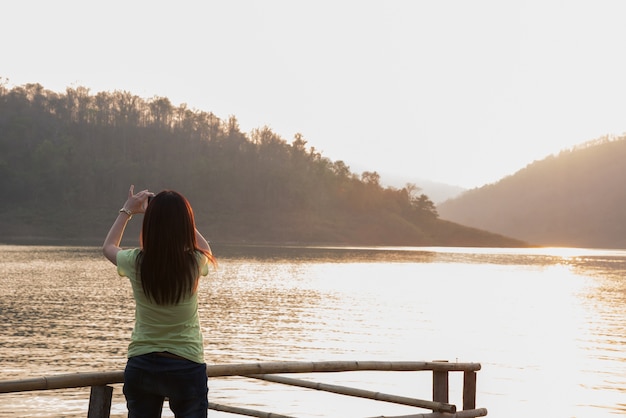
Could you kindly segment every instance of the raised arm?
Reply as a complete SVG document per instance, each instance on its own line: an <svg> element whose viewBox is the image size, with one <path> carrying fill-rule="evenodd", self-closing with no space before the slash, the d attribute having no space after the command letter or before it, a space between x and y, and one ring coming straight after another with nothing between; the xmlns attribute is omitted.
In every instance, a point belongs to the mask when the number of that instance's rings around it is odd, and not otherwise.
<svg viewBox="0 0 626 418"><path fill-rule="evenodd" d="M153 194L146 190L141 191L134 195L134 186L131 184L128 194L128 198L120 210L118 215L110 229L104 241L102 250L105 257L114 264L116 265L116 259L117 253L121 250L120 245L126 225L133 215L145 212L148 197Z"/></svg>
<svg viewBox="0 0 626 418"><path fill-rule="evenodd" d="M208 242L198 230L196 228L195 232L196 240L197 244L200 249L206 250L210 253L212 253L210 246Z"/></svg>

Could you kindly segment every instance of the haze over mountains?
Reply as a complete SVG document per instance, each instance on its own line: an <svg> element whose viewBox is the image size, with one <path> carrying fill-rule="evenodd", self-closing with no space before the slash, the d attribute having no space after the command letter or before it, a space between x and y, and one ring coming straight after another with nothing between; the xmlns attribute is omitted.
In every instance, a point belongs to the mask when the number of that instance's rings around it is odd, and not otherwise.
<svg viewBox="0 0 626 418"><path fill-rule="evenodd" d="M467 191L459 196L437 205L437 209L441 218L465 225L516 238L536 245L599 248L626 248L626 136L600 138L530 164L522 170L495 183Z"/></svg>
<svg viewBox="0 0 626 418"><path fill-rule="evenodd" d="M392 176L388 176L381 172L381 178L384 183L392 187L401 188L405 187L408 183L415 184L420 189L420 193L424 193L426 195L436 204L442 203L452 198L457 197L467 189L459 186L433 181L426 179L417 179L406 177Z"/></svg>

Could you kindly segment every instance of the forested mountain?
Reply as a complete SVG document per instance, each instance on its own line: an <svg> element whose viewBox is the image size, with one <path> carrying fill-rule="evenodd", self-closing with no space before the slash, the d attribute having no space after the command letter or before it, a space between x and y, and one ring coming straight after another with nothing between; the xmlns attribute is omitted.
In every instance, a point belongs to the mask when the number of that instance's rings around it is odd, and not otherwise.
<svg viewBox="0 0 626 418"><path fill-rule="evenodd" d="M47 90L37 83L9 89L0 83L0 240L4 242L60 242L100 243L122 204L131 183L139 190L175 189L186 195L193 205L199 227L215 242L288 243L321 243L375 245L427 245L518 246L524 244L519 241L440 220L433 202L413 184L401 189L380 186L380 176L374 171L355 175L344 162L326 159L298 133L290 144L265 126L246 135L241 132L235 117L223 120L208 112L189 109L185 104L174 106L167 98L159 97L147 100L125 91L91 93L84 87L69 88L62 94ZM140 220L135 219L130 226L138 235Z"/></svg>
<svg viewBox="0 0 626 418"><path fill-rule="evenodd" d="M469 191L438 206L440 217L467 225L519 238L531 243L547 246L564 246L602 248L626 248L626 188L624 184L626 177L626 137L601 138L531 164L513 175L493 184Z"/></svg>

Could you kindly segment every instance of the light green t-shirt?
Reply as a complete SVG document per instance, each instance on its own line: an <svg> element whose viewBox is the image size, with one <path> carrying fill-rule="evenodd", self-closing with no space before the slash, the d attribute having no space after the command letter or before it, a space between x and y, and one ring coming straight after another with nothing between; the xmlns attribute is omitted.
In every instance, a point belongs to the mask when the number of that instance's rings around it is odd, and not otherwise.
<svg viewBox="0 0 626 418"><path fill-rule="evenodd" d="M130 249L117 252L117 270L119 275L128 277L131 283L135 302L135 324L128 350L128 358L149 353L167 351L197 363L204 363L204 355L203 338L199 323L198 308L198 296L196 292L175 305L159 305L147 299L143 291L136 269L136 261L141 249ZM205 277L208 273L208 259L201 253L197 251L199 274Z"/></svg>

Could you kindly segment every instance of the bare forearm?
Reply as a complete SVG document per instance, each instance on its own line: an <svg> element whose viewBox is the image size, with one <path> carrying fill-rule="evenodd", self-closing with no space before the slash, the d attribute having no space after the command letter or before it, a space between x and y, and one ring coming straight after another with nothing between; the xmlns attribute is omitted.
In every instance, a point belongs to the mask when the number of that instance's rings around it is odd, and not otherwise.
<svg viewBox="0 0 626 418"><path fill-rule="evenodd" d="M195 230L196 240L197 244L200 249L206 250L210 253L211 253L211 249L209 244L208 242L198 230L197 229Z"/></svg>
<svg viewBox="0 0 626 418"><path fill-rule="evenodd" d="M125 228L130 218L126 213L120 212L110 229L103 244L103 253L107 259L109 259L112 263L116 264L116 260L117 252L121 249L120 245Z"/></svg>

